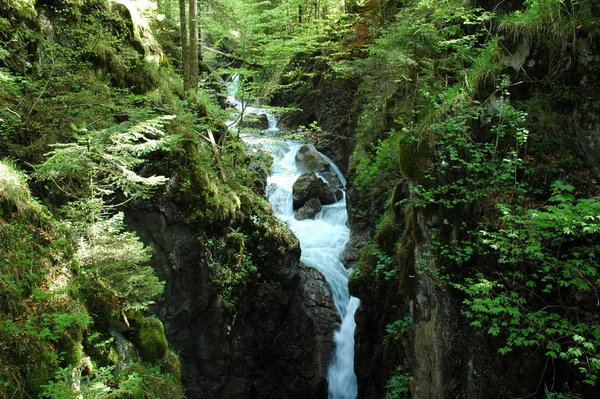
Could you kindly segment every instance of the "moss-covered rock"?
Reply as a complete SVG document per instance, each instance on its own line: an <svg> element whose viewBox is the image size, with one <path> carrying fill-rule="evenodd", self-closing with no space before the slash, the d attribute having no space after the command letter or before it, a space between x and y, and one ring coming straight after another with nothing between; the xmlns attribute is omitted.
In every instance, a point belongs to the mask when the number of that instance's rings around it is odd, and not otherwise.
<svg viewBox="0 0 600 399"><path fill-rule="evenodd" d="M159 319L152 317L138 317L134 320L137 325L137 329L133 340L141 359L146 362L154 362L163 359L167 352L168 344L165 336L163 323Z"/></svg>

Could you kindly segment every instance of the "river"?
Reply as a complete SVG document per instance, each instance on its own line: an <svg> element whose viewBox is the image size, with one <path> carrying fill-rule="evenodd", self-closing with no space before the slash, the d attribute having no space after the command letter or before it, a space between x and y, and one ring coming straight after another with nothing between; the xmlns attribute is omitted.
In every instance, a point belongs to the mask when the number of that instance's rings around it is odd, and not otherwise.
<svg viewBox="0 0 600 399"><path fill-rule="evenodd" d="M294 140L285 140L278 138L280 134L276 121L275 115L266 108L246 107L234 97L237 90L237 78L230 83L228 100L240 110L244 109L246 113L266 113L269 120L269 128L257 134L241 134L242 139L250 145L263 147L273 154L274 162L267 180L267 196L277 217L287 225L299 240L301 249L301 262L305 265L319 270L324 276L332 292L341 323L334 333L335 350L328 371L328 385L329 399L355 399L357 395L357 381L354 369L354 333L355 327L354 314L359 305L359 300L349 295L348 284L349 272L341 262L342 254L348 242L350 233L347 224L347 215L345 193L339 201L333 204L324 206L314 219L298 220L294 219L292 186L301 173L296 166L295 154L304 143ZM341 182L345 185L345 179L336 165L326 157L332 171L336 172Z"/></svg>

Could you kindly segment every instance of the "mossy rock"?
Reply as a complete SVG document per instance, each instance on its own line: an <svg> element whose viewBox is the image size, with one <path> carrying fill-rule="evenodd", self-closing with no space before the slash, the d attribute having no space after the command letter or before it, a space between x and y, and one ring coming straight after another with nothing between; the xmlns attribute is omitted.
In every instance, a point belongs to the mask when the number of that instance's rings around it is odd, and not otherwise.
<svg viewBox="0 0 600 399"><path fill-rule="evenodd" d="M45 362L34 365L29 365L25 382L26 390L30 395L32 397L40 397L43 390L42 385L45 385L52 378L58 370L58 368L55 362Z"/></svg>
<svg viewBox="0 0 600 399"><path fill-rule="evenodd" d="M121 375L123 379L127 379L129 375L135 375L141 380L137 386L132 386L131 392L119 397L129 399L157 398L166 399L180 399L184 397L183 391L179 379L170 374L165 374L157 365L139 364L133 364L127 367L122 371ZM139 391L137 387L141 388L141 396Z"/></svg>
<svg viewBox="0 0 600 399"><path fill-rule="evenodd" d="M402 175L407 179L414 182L419 183L423 180L427 165L429 165L432 152L430 144L426 138L417 137L411 134L405 134L399 139L399 164Z"/></svg>
<svg viewBox="0 0 600 399"><path fill-rule="evenodd" d="M161 371L172 376L177 380L181 380L182 370L182 364L179 355L172 350L168 350L166 354L163 359L163 363L161 366Z"/></svg>
<svg viewBox="0 0 600 399"><path fill-rule="evenodd" d="M159 67L157 63L142 60L139 61L131 68L129 76L129 86L132 92L136 94L144 94L156 88L159 83Z"/></svg>
<svg viewBox="0 0 600 399"><path fill-rule="evenodd" d="M148 318L144 317L136 317L135 321L138 326L133 342L137 349L141 359L146 362L155 362L164 358L167 352L168 347L168 343L165 336L163 323L159 319L152 317Z"/></svg>
<svg viewBox="0 0 600 399"><path fill-rule="evenodd" d="M85 356L84 348L82 344L81 339L76 340L68 336L69 337L64 337L61 341L61 348L62 362L64 366L78 366L82 360Z"/></svg>
<svg viewBox="0 0 600 399"><path fill-rule="evenodd" d="M381 218L377 228L377 232L374 239L380 249L388 253L392 252L401 232L399 226L395 213L388 210Z"/></svg>

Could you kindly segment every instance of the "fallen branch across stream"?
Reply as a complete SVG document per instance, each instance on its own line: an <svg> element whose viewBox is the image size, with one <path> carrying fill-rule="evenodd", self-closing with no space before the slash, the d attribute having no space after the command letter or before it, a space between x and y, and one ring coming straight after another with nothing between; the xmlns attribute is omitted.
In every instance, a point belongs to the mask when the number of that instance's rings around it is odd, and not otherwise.
<svg viewBox="0 0 600 399"><path fill-rule="evenodd" d="M243 58L233 54L223 52L219 50L204 46L202 46L202 50L206 50L214 53L228 58L234 60L239 61L251 66L259 66L258 64L251 62L250 62Z"/></svg>

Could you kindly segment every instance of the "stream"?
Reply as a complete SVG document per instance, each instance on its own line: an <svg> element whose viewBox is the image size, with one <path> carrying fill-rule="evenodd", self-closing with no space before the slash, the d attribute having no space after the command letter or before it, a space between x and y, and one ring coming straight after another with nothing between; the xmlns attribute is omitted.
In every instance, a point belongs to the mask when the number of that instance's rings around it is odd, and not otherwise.
<svg viewBox="0 0 600 399"><path fill-rule="evenodd" d="M286 224L299 240L301 249L301 261L304 265L315 268L323 274L331 290L341 322L340 326L334 333L335 350L327 374L329 399L355 399L357 395L357 381L354 369L354 331L356 326L354 316L360 301L349 294L348 285L349 272L340 261L350 235L347 225L346 197L344 192L343 198L331 205L324 205L314 219L298 220L294 218L292 185L302 173L297 169L295 158L297 152L304 144L295 140L286 140L276 137L280 134L274 114L267 109L246 106L234 97L238 87L235 76L228 88L229 92L228 100L240 111L244 108L244 113L266 114L269 121L269 128L255 134L240 134L241 138L252 147L261 147L270 151L275 159L267 181L267 196L277 217ZM344 186L346 181L339 169L330 159L323 155ZM232 130L236 130L235 121L231 121Z"/></svg>

